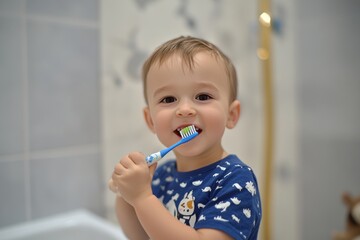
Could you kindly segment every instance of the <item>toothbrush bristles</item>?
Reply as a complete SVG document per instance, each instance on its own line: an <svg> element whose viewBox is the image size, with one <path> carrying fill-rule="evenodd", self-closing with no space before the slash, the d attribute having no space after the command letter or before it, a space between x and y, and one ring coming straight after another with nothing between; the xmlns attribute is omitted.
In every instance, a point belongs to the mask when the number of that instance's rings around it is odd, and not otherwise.
<svg viewBox="0 0 360 240"><path fill-rule="evenodd" d="M194 125L190 125L192 126L188 126L184 128L180 131L180 134L183 139L192 135L196 133L197 133L196 129Z"/></svg>

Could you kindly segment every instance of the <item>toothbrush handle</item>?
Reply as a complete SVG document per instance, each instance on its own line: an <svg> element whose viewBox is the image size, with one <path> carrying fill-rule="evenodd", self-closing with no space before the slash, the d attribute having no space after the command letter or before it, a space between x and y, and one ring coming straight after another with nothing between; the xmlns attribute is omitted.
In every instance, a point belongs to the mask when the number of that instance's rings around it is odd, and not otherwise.
<svg viewBox="0 0 360 240"><path fill-rule="evenodd" d="M146 159L146 161L149 166L163 158L164 156L176 147L186 142L182 139L173 145L160 151L147 156Z"/></svg>
<svg viewBox="0 0 360 240"><path fill-rule="evenodd" d="M146 161L149 166L163 158L167 153L173 149L174 148L167 148L165 149L164 149L160 151L147 156L146 159Z"/></svg>
<svg viewBox="0 0 360 240"><path fill-rule="evenodd" d="M178 146L187 142L191 140L197 136L198 134L199 133L195 133L190 136L182 139L173 145L160 151L147 156L146 159L146 161L149 166L163 158L166 154Z"/></svg>
<svg viewBox="0 0 360 240"><path fill-rule="evenodd" d="M152 153L154 154L149 155L146 157L146 161L149 166L156 162L162 158L161 153L162 152L155 152L157 153Z"/></svg>

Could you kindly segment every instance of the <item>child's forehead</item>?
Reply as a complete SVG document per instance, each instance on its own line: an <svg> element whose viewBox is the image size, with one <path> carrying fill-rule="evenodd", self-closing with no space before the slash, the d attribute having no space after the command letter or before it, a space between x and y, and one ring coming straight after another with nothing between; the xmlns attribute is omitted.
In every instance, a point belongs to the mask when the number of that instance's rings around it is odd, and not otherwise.
<svg viewBox="0 0 360 240"><path fill-rule="evenodd" d="M187 63L181 55L173 55L165 60L155 63L150 69L147 79L148 91L152 92L158 88L162 89L166 89L170 87L189 86L198 88L206 86L225 86L226 89L229 84L229 81L226 72L224 64L220 64L216 58L210 54L206 53L200 53L193 57L193 63Z"/></svg>
<svg viewBox="0 0 360 240"><path fill-rule="evenodd" d="M206 65L211 64L219 64L219 58L210 52L204 51L202 51L195 54L191 55L183 53L174 53L168 56L164 56L161 58L154 62L153 67L152 65L153 70L157 69L157 70L165 68L168 69L179 68L179 67L185 72L192 72L202 67L206 67Z"/></svg>

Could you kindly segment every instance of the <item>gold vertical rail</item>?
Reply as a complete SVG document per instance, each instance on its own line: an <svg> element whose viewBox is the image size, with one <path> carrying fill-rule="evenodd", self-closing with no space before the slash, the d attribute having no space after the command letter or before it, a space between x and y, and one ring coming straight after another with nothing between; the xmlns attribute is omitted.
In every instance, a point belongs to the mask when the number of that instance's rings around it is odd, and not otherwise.
<svg viewBox="0 0 360 240"><path fill-rule="evenodd" d="M271 207L272 199L272 182L273 164L274 132L273 107L272 82L272 63L271 40L271 34L272 30L271 25L272 18L271 20L270 0L259 0L259 23L260 45L258 49L257 54L261 62L262 73L263 79L264 93L264 178L262 194L263 198L263 212L262 235L264 240L272 240L272 225L271 227L272 217Z"/></svg>

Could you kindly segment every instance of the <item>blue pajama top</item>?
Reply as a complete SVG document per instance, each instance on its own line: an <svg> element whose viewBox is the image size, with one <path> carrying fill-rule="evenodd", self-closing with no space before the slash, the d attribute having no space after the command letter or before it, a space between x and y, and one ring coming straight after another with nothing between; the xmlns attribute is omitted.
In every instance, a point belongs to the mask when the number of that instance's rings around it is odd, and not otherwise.
<svg viewBox="0 0 360 240"><path fill-rule="evenodd" d="M178 172L176 166L175 160L169 161L158 167L153 177L152 186L154 195L157 196L164 205L179 221L196 229L207 228L216 229L226 233L235 239L257 239L261 218L261 204L257 181L254 173L250 167L245 164L235 155L230 155L217 162L196 170L188 172Z"/></svg>

